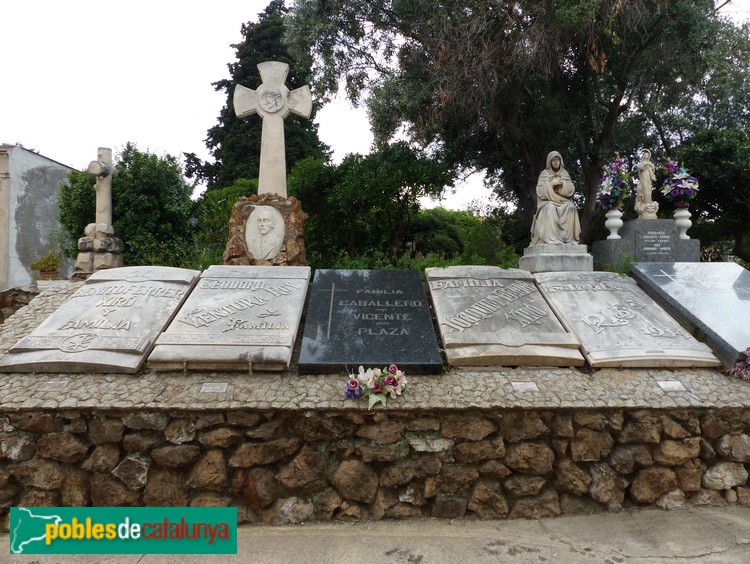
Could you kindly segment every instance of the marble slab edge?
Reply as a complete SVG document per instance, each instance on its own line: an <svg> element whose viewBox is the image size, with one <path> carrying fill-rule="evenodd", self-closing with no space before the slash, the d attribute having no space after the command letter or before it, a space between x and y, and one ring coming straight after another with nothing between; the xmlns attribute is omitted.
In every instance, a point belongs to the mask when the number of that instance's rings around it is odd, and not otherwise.
<svg viewBox="0 0 750 564"><path fill-rule="evenodd" d="M547 345L537 348L533 346L506 347L499 345L473 345L471 346L459 346L446 348L446 355L449 363L453 366L493 367L502 366L573 367L582 366L586 363L578 348L560 347Z"/></svg>
<svg viewBox="0 0 750 564"><path fill-rule="evenodd" d="M702 342L709 340L714 344L710 348L726 368L734 366L737 356L737 351L727 341L705 324L699 322L683 305L669 300L669 294L662 288L647 283L648 277L633 265L630 272L640 288L663 308L674 319L697 339Z"/></svg>
<svg viewBox="0 0 750 564"><path fill-rule="evenodd" d="M158 372L168 371L197 370L241 371L246 372L250 370L273 371L287 371L291 360L291 348L285 345L273 346L264 345L262 350L254 350L246 346L237 345L231 346L193 347L187 355L184 347L164 345L159 345L148 359L148 366Z"/></svg>

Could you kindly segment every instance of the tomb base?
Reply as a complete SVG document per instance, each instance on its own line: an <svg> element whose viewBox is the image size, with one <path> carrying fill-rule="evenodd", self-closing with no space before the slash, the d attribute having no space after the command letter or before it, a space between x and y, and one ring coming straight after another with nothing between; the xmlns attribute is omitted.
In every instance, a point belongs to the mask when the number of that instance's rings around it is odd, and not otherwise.
<svg viewBox="0 0 750 564"><path fill-rule="evenodd" d="M124 263L122 253L124 249L124 242L116 236L113 226L105 223L90 223L85 229L85 236L79 239L78 244L79 253L76 262L76 272L74 276L79 279L84 278L96 271L106 269L123 267Z"/></svg>
<svg viewBox="0 0 750 564"><path fill-rule="evenodd" d="M519 268L533 273L544 272L593 271L593 258L587 251L586 245L576 244L538 244L531 245L524 249L524 255L519 261Z"/></svg>
<svg viewBox="0 0 750 564"><path fill-rule="evenodd" d="M595 270L618 270L627 269L631 263L650 262L700 262L700 241L696 239L680 239L675 221L670 219L636 219L625 223L619 231L621 239L608 239L595 242L591 245Z"/></svg>

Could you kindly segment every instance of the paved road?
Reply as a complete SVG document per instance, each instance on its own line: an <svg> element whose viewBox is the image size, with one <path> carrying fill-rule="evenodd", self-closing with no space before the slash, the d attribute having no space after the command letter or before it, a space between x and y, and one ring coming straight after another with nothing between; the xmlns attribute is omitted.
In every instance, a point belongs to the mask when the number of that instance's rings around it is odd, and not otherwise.
<svg viewBox="0 0 750 564"><path fill-rule="evenodd" d="M637 563L687 562L750 563L750 508L701 508L678 511L647 510L538 520L480 521L383 521L370 523L316 524L280 527L260 526L243 526L238 530L238 556L171 556L157 555L49 557L45 556L8 557L8 535L0 536L0 560L11 562L73 562L77 564L106 562L152 564L241 562L246 563L391 563L395 564L532 562Z"/></svg>

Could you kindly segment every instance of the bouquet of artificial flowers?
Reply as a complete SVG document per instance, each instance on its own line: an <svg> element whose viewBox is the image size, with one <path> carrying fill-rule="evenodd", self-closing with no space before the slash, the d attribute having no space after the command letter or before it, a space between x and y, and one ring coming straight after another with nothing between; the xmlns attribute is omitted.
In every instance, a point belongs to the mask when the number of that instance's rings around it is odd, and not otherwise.
<svg viewBox="0 0 750 564"><path fill-rule="evenodd" d="M597 201L601 206L602 210L606 212L615 209L621 209L624 205L626 200L630 194L630 188L629 181L631 174L627 169L624 159L618 156L611 164L604 167L604 174L600 181L598 186Z"/></svg>
<svg viewBox="0 0 750 564"><path fill-rule="evenodd" d="M673 202L678 207L686 207L690 200L695 197L699 188L699 184L698 179L692 176L683 166L679 166L677 162L672 160L664 162L664 167L667 171L667 175L662 185L661 192L667 200Z"/></svg>
<svg viewBox="0 0 750 564"><path fill-rule="evenodd" d="M352 399L367 397L369 401L368 409L372 409L376 402L386 406L387 395L394 399L400 396L407 383L405 375L394 363L382 370L378 368L365 370L363 366L359 366L358 374L349 374L346 385L345 398Z"/></svg>

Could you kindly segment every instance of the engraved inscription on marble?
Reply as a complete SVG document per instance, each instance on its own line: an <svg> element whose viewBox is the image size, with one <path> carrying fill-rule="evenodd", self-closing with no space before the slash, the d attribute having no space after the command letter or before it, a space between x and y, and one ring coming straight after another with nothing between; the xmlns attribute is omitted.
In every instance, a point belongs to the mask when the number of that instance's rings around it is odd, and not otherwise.
<svg viewBox="0 0 750 564"><path fill-rule="evenodd" d="M165 332L160 336L148 361L150 366L156 370L206 369L226 370L247 370L249 365L255 370L286 370L289 366L310 276L310 267L219 266L215 265L204 271L193 292Z"/></svg>
<svg viewBox="0 0 750 564"><path fill-rule="evenodd" d="M732 366L740 357L750 342L750 272L735 263L670 263L639 263L632 267L633 275L643 289L685 326L705 336L706 342L725 365Z"/></svg>
<svg viewBox="0 0 750 564"><path fill-rule="evenodd" d="M714 366L720 364L706 345L697 341L687 332L629 278L615 273L594 272L590 273L547 273L535 275L540 289L565 326L579 337L586 360L594 367L669 367Z"/></svg>
<svg viewBox="0 0 750 564"><path fill-rule="evenodd" d="M26 372L136 372L159 334L188 295L198 275L197 271L165 267L127 267L99 271L92 275L74 295L29 335L18 342L0 362L0 370Z"/></svg>
<svg viewBox="0 0 750 564"><path fill-rule="evenodd" d="M655 231L646 231L641 234L640 245L640 249L643 255L647 255L650 259L654 259L662 255L665 257L670 257L672 252L672 245L673 237L665 231L653 230Z"/></svg>
<svg viewBox="0 0 750 564"><path fill-rule="evenodd" d="M427 302L418 273L413 271L317 270L314 279L299 361L300 372L337 372L347 368L355 370L360 365L382 368L388 364L395 363L408 372L442 372L442 364Z"/></svg>
<svg viewBox="0 0 750 564"><path fill-rule="evenodd" d="M521 365L576 366L584 364L583 358L578 350L579 342L575 336L566 331L539 292L532 275L524 270L477 266L461 266L455 267L426 269L426 275L449 364L460 366Z"/></svg>

